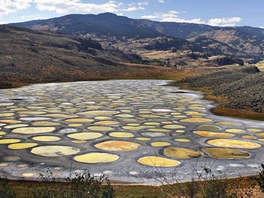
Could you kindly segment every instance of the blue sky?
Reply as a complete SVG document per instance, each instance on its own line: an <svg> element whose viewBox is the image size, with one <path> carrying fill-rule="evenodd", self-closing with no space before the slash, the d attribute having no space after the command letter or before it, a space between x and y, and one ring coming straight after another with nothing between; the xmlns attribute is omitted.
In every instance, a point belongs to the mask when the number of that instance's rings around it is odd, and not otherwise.
<svg viewBox="0 0 264 198"><path fill-rule="evenodd" d="M37 19L43 19L61 16L74 13L89 14L96 14L106 12L111 12L133 18L142 18L160 21L187 22L207 24L217 26L241 26L246 25L258 27L264 27L264 0L138 0L134 1L122 0L0 0L0 23L8 23L25 21Z"/></svg>

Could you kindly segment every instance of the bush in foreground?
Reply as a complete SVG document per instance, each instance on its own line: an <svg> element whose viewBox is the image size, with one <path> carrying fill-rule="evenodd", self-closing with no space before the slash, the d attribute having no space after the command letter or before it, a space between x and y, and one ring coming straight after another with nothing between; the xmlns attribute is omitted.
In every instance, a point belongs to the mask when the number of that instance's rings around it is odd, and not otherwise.
<svg viewBox="0 0 264 198"><path fill-rule="evenodd" d="M1 180L0 185L0 197L3 198L22 198L20 197L27 198L114 198L114 191L111 185L109 180L104 176L99 177L95 177L87 173L81 174L74 177L69 177L65 179L62 179L54 177L52 172L47 172L48 176L41 174L40 176L41 182L37 182L29 183L25 189L13 189L11 185L9 185L8 180Z"/></svg>

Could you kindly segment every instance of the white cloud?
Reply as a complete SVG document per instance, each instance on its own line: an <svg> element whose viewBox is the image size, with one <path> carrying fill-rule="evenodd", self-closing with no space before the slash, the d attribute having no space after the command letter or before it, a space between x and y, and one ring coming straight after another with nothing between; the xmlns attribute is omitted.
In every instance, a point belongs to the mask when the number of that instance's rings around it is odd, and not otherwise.
<svg viewBox="0 0 264 198"><path fill-rule="evenodd" d="M177 22L194 23L199 23L197 24L206 23L199 18L191 19L188 20L184 19L183 19L179 17L179 13L177 11L173 10L170 11L165 13L154 13L153 15L149 15L143 16L140 18L152 20L157 20L163 22Z"/></svg>
<svg viewBox="0 0 264 198"><path fill-rule="evenodd" d="M4 16L9 14L17 12L17 11L26 9L30 7L32 2L32 0L0 0L0 16Z"/></svg>
<svg viewBox="0 0 264 198"><path fill-rule="evenodd" d="M52 11L61 14L83 13L85 14L90 13L96 14L106 12L113 12L113 13L117 12L122 5L122 3L113 0L109 0L108 2L101 4L87 3L83 3L79 0L34 0L35 5L36 3L36 8L40 10L41 11Z"/></svg>
<svg viewBox="0 0 264 198"><path fill-rule="evenodd" d="M48 17L47 12L53 12L59 15L74 14L97 14L107 12L115 13L119 15L123 15L122 12L132 12L141 10L145 10L145 5L146 7L149 3L143 0L136 3L130 3L126 5L119 0L105 0L105 3L88 3L82 0L0 0L0 21L5 21L4 17L10 14L15 13L21 10L24 10L28 8L35 8L39 10L39 11L43 11L44 15ZM30 20L38 18L38 16L33 16L29 11L29 18L25 15L19 17L20 19L25 20ZM45 18L44 16L39 18ZM1 23L7 23L6 21Z"/></svg>
<svg viewBox="0 0 264 198"><path fill-rule="evenodd" d="M165 3L165 0L159 0L159 3Z"/></svg>
<svg viewBox="0 0 264 198"><path fill-rule="evenodd" d="M143 6L146 6L150 3L146 2L140 2L136 3L132 3L128 4L128 7L123 9L121 9L121 11L126 12L132 12L141 10L145 10L145 7Z"/></svg>
<svg viewBox="0 0 264 198"><path fill-rule="evenodd" d="M155 13L152 15L147 15L140 17L144 19L155 20L163 22L174 22L187 23L206 24L213 26L221 26L225 27L230 26L235 26L240 22L242 21L242 18L238 17L226 18L212 18L207 21L207 22L199 18L189 19L183 19L179 16L179 12L175 11L176 10L172 10L164 13Z"/></svg>
<svg viewBox="0 0 264 198"><path fill-rule="evenodd" d="M208 25L215 26L221 26L225 27L230 26L235 26L240 22L241 22L242 19L239 17L234 17L230 18L213 18L209 19L208 24Z"/></svg>
<svg viewBox="0 0 264 198"><path fill-rule="evenodd" d="M21 16L20 19L24 21L35 20L44 19L48 19L49 17L48 16L44 16L40 15L36 14L38 15L31 15Z"/></svg>
<svg viewBox="0 0 264 198"><path fill-rule="evenodd" d="M122 9L122 11L127 12L132 12L140 10L144 10L146 8L142 7L130 6L132 7L125 8L127 9Z"/></svg>
<svg viewBox="0 0 264 198"><path fill-rule="evenodd" d="M145 1L141 2L135 3L140 6L145 6L149 5L149 2Z"/></svg>

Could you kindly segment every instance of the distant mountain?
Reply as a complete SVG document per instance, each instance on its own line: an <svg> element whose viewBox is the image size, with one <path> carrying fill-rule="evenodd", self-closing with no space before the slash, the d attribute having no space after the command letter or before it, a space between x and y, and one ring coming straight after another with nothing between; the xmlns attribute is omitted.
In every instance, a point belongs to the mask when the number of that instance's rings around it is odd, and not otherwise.
<svg viewBox="0 0 264 198"><path fill-rule="evenodd" d="M249 34L260 37L264 37L264 29L260 28L252 27L248 26L240 27L220 27L212 26L201 24L185 23L165 22L159 22L148 20L140 20L142 23L150 27L163 34L167 35L186 39L198 36L211 31L228 30L230 31L235 30Z"/></svg>
<svg viewBox="0 0 264 198"><path fill-rule="evenodd" d="M111 46L120 47L115 43L119 43L121 47L126 45L126 50L131 51L138 51L138 46L133 45L135 42L140 43L144 43L141 48L148 50L187 50L193 52L205 53L211 55L221 55L234 56L246 59L252 62L256 62L264 58L264 29L251 27L215 27L206 25L186 23L162 22L140 19L131 19L127 17L117 15L110 13L103 13L105 14L91 15L93 14L83 15L75 14L51 19L32 21L22 23L10 24L14 26L30 28L36 30L44 30L57 32L66 34L92 37L101 40L103 37L105 46ZM164 42L165 37L168 37L169 42ZM161 41L157 41L157 38L163 38ZM149 38L150 43L146 43ZM153 44L153 39L156 40Z"/></svg>
<svg viewBox="0 0 264 198"><path fill-rule="evenodd" d="M74 14L52 19L44 20L31 21L23 23L11 24L18 27L25 27L37 30L45 30L54 31L66 34L72 34L77 35L81 34L94 33L100 36L113 36L117 37L140 38L149 38L163 35L159 32L154 30L150 27L141 23L141 21L130 19L126 17L120 16L110 13L103 13L105 14L94 15L90 14L86 15L80 15Z"/></svg>

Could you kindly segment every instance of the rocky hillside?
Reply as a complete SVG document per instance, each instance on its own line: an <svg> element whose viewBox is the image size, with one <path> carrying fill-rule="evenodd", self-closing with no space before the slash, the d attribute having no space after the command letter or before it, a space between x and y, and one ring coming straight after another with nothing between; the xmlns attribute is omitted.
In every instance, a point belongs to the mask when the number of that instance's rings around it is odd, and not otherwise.
<svg viewBox="0 0 264 198"><path fill-rule="evenodd" d="M129 67L125 63L140 61L142 59L138 56L133 54L125 54L117 49L109 50L104 49L100 43L91 39L87 39L48 32L44 32L8 26L0 26L0 87L11 87L10 83L21 83L52 82L86 80L122 78L162 78L167 71L149 67Z"/></svg>
<svg viewBox="0 0 264 198"><path fill-rule="evenodd" d="M229 47L238 52L243 56L263 57L264 41L264 29L245 26L246 27L214 27L206 25L198 24L181 23L155 22L147 20L143 21L143 23L148 26L159 32L169 36L177 37L189 40L194 41L194 40L199 43L199 38L203 40L208 39L211 43L213 38L214 44L218 46L217 49L222 51L226 53L225 48Z"/></svg>

